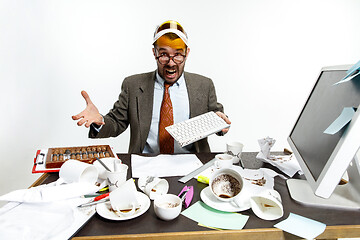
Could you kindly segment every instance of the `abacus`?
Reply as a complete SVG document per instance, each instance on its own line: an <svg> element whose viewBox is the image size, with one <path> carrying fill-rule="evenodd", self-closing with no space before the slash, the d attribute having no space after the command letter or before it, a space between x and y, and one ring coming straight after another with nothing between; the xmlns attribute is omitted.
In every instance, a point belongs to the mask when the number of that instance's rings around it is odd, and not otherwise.
<svg viewBox="0 0 360 240"><path fill-rule="evenodd" d="M109 145L95 145L93 146L67 147L53 148L48 148L48 153L46 159L46 168L60 168L63 163L69 159L73 159L88 163L92 163L98 158L111 157L115 157Z"/></svg>

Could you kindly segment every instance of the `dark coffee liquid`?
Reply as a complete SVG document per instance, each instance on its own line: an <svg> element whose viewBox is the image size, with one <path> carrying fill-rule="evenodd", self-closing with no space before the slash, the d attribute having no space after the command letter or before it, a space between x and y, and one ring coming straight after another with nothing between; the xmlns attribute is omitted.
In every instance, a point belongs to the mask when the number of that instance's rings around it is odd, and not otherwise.
<svg viewBox="0 0 360 240"><path fill-rule="evenodd" d="M220 194L219 197L224 198L231 198L231 196L223 194Z"/></svg>

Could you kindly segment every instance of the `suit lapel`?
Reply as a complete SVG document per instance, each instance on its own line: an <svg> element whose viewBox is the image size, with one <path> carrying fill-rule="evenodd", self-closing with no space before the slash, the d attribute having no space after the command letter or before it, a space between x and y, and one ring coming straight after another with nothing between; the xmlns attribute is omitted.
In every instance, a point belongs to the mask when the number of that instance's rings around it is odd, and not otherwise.
<svg viewBox="0 0 360 240"><path fill-rule="evenodd" d="M139 93L137 97L138 120L140 126L139 126L141 142L141 148L142 150L145 145L145 144L150 128L152 117L153 104L153 100L155 77L155 72L153 72L148 80L144 81L143 80L143 85L139 86Z"/></svg>
<svg viewBox="0 0 360 240"><path fill-rule="evenodd" d="M184 75L188 93L190 109L190 118L194 117L198 115L199 115L197 104L201 101L200 96L199 98L199 93L201 93L200 89L199 88L201 87L199 83L196 78L191 77L191 75L185 72Z"/></svg>

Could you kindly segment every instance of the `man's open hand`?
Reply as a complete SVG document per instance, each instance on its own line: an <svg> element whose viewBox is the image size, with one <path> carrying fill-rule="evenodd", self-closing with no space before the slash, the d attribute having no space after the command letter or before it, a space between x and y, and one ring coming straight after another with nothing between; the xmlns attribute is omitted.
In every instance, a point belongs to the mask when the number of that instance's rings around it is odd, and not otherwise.
<svg viewBox="0 0 360 240"><path fill-rule="evenodd" d="M78 126L82 126L85 122L85 127L89 128L91 124L94 123L98 125L104 125L103 117L102 116L99 112L97 108L92 102L89 96L86 91L82 91L81 93L86 102L87 105L85 109L80 113L72 117L73 120L79 120L77 123Z"/></svg>

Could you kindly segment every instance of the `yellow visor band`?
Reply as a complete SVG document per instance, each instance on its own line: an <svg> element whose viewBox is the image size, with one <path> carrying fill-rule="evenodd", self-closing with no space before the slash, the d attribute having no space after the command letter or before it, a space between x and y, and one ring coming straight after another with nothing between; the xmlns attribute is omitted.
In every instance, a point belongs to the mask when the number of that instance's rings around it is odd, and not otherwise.
<svg viewBox="0 0 360 240"><path fill-rule="evenodd" d="M186 49L186 45L182 39L181 38L177 38L173 40L169 38L165 35L163 36L161 36L158 40L157 38L156 45L160 46L158 47L164 46L168 46L174 49Z"/></svg>

